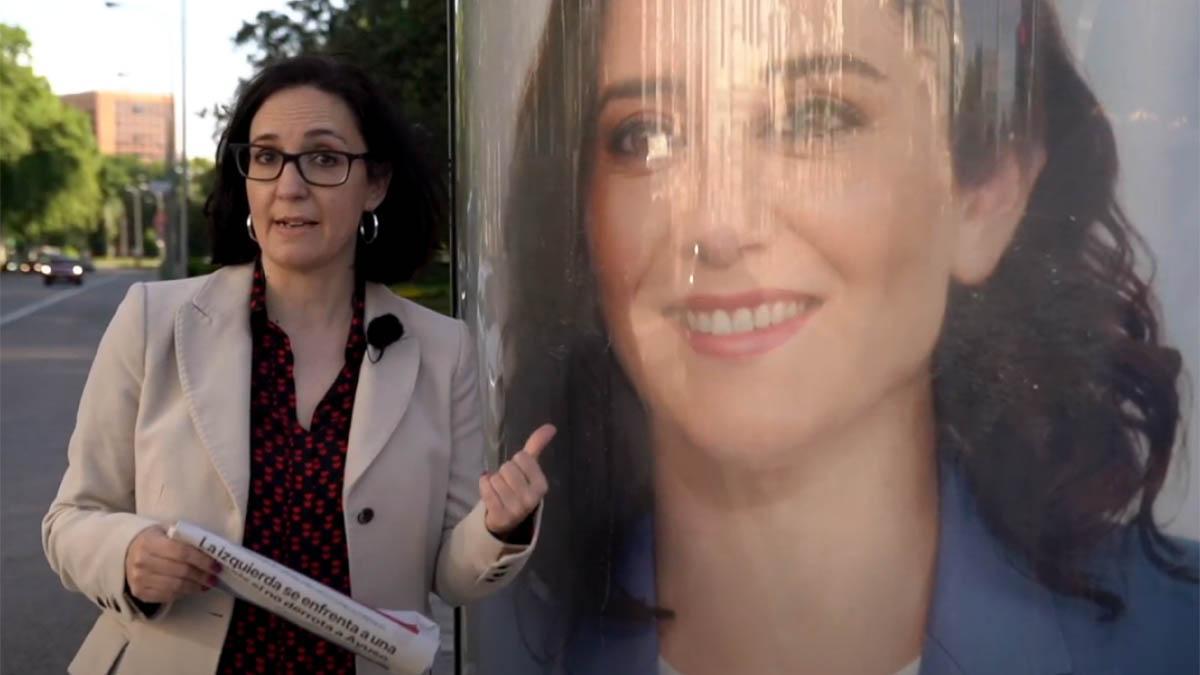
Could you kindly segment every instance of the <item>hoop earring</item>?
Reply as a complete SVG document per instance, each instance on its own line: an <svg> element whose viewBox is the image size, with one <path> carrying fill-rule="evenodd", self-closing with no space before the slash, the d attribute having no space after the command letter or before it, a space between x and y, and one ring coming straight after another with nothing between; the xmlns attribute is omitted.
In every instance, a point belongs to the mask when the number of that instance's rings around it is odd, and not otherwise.
<svg viewBox="0 0 1200 675"><path fill-rule="evenodd" d="M373 212L369 212L372 220L372 226L369 237L368 235L365 220L360 220L359 233L365 244L371 244L377 239L379 232L379 223L378 216Z"/></svg>
<svg viewBox="0 0 1200 675"><path fill-rule="evenodd" d="M246 227L249 238L253 241L257 243L258 241L256 237L255 232L253 228L253 224L251 215L248 215L246 221Z"/></svg>

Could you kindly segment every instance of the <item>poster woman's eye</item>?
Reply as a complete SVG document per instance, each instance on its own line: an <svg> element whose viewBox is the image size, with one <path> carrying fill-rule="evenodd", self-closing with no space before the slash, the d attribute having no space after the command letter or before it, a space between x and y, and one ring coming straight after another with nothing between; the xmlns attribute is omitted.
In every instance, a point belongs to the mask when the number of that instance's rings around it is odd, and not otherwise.
<svg viewBox="0 0 1200 675"><path fill-rule="evenodd" d="M644 114L640 113L621 122L608 135L605 145L610 156L616 161L642 167L651 168L655 165L669 161L684 145L684 139L673 119L664 115Z"/></svg>
<svg viewBox="0 0 1200 675"><path fill-rule="evenodd" d="M813 96L797 100L782 113L768 118L764 124L762 134L767 140L782 144L788 154L809 154L837 141L840 137L860 131L868 124L867 116L861 109L845 101L823 96Z"/></svg>

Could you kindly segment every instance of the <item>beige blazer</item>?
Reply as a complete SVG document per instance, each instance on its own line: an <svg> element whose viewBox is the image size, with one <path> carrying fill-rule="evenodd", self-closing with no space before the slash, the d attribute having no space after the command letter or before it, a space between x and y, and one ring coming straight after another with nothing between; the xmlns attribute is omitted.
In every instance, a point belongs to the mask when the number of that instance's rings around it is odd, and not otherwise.
<svg viewBox="0 0 1200 675"><path fill-rule="evenodd" d="M235 541L241 541L249 488L251 335L248 306L253 270L249 265L225 268L207 277L132 285L104 335L84 390L68 452L69 466L42 525L46 557L67 588L85 594L103 611L70 666L70 673L212 674L216 668L233 608L233 597L217 590L182 599L145 618L125 592L124 559L132 538L147 526L186 520ZM503 586L520 570L533 547L507 547L486 531L477 483L485 465L474 349L465 326L394 295L382 285L366 285L365 320L391 312L402 321L406 334L374 363L364 358L354 405L343 492L353 598L372 607L429 612L428 595L431 590L455 605L475 600ZM359 658L358 673L381 673L381 669ZM374 518L358 517L369 508Z"/></svg>

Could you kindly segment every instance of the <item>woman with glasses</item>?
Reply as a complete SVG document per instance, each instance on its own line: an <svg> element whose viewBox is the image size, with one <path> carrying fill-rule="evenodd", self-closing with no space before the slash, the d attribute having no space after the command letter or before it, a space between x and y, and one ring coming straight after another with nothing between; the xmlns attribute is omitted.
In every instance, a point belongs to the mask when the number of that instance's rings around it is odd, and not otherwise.
<svg viewBox="0 0 1200 675"><path fill-rule="evenodd" d="M303 57L266 67L242 92L218 149L218 180L207 204L219 271L201 278L133 285L102 340L83 395L64 479L42 526L47 559L68 588L83 593L103 611L71 666L71 673L188 673L379 672L377 667L272 615L212 589L218 567L199 551L167 538L164 527L183 519L226 537L374 607L429 612L428 593L435 592L452 605L472 601L505 585L521 569L535 542L546 483L537 458L554 433L548 426L531 435L526 450L489 475L484 469L474 353L464 325L391 294L386 285L406 280L429 257L443 210L443 188L378 90L362 72L329 59Z"/></svg>

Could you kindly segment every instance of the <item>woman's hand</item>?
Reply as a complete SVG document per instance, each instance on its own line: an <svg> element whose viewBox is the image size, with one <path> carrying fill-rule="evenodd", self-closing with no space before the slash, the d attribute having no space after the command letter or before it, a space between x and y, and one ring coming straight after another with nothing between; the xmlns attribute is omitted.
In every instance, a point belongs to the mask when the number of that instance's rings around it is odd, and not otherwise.
<svg viewBox="0 0 1200 675"><path fill-rule="evenodd" d="M539 456L557 432L554 426L547 424L540 427L531 434L523 448L500 467L497 472L483 475L479 481L480 494L485 506L485 526L494 535L504 535L516 528L537 508L548 489L548 483L538 463Z"/></svg>
<svg viewBox="0 0 1200 675"><path fill-rule="evenodd" d="M146 603L167 603L185 596L205 591L217 584L215 574L221 570L220 565L196 548L171 539L161 527L154 526L144 530L133 539L126 553L125 566L126 581L133 596Z"/></svg>

